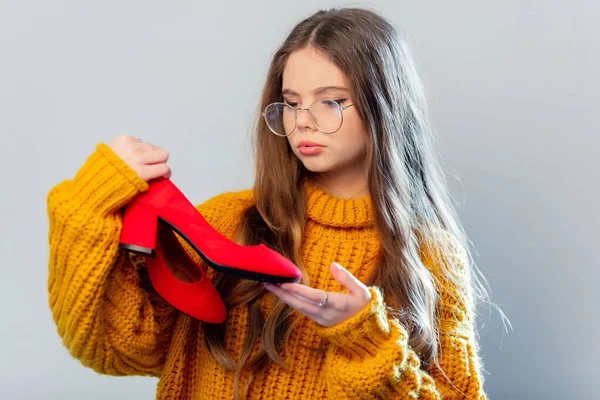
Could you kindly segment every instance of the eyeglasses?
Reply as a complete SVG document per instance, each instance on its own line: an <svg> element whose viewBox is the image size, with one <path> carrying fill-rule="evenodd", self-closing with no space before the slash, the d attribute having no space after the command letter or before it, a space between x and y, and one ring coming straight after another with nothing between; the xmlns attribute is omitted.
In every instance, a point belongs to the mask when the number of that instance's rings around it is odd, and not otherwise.
<svg viewBox="0 0 600 400"><path fill-rule="evenodd" d="M312 121L317 129L322 132L327 134L331 134L336 132L340 129L343 122L343 111L352 106L352 104L342 107L337 101L331 100L317 100L310 105L309 108L295 108L288 104L279 102L268 104L262 114L270 130L277 136L288 136L295 131L297 124L297 111L302 110L308 111Z"/></svg>

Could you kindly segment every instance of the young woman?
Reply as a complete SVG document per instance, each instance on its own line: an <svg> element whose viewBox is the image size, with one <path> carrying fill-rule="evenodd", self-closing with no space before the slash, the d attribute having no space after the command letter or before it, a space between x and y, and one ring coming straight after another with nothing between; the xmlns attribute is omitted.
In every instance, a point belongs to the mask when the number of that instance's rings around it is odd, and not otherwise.
<svg viewBox="0 0 600 400"><path fill-rule="evenodd" d="M48 195L50 253L48 286L52 313L66 348L87 367L108 375L146 375L159 377L157 399L221 399L225 398L272 399L345 399L356 398L485 399L475 320L477 301L486 294L475 274L467 239L453 209L434 148L422 86L406 44L390 23L371 11L360 9L335 9L318 12L296 26L274 56L263 92L255 133L256 180L252 189L221 193L196 208L222 234L242 245L265 243L295 263L303 272L302 282L270 285L214 273L209 274L227 307L227 320L222 324L206 324L178 311L156 293L149 281L143 257L118 248L123 206L147 189L152 178L169 177L168 151L130 136L119 136L109 145L100 143L73 179L57 184ZM203 262L196 254L192 256L200 266Z"/></svg>

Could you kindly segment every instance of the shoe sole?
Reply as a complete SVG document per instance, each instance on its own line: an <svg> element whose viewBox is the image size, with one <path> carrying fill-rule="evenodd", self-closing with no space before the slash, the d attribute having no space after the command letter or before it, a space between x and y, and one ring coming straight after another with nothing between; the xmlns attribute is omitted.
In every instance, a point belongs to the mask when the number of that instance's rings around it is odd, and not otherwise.
<svg viewBox="0 0 600 400"><path fill-rule="evenodd" d="M201 251L175 226L158 216L158 223L162 222L169 226L172 230L176 232L199 254L205 263L218 272L243 279L265 282L276 284L292 282L297 282L300 280L296 278L288 278L249 271L245 271L240 269L230 267L216 263L211 260ZM155 257L156 255L154 250L139 246L124 244L120 244L119 247L123 249L141 254L145 256Z"/></svg>

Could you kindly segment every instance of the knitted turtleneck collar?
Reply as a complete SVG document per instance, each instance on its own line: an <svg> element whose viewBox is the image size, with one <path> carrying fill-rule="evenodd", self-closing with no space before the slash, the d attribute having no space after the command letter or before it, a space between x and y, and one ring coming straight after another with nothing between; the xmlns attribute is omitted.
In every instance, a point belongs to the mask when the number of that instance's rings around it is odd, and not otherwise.
<svg viewBox="0 0 600 400"><path fill-rule="evenodd" d="M307 210L308 218L325 226L349 228L368 227L373 226L374 219L373 215L371 199L369 195L360 198L346 199L335 197L319 188L305 178L303 181L307 194Z"/></svg>

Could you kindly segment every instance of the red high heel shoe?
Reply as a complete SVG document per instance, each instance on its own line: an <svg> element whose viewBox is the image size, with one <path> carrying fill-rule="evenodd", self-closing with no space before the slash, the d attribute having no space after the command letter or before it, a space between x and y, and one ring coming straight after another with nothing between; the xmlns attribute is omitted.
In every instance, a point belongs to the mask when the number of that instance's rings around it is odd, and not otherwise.
<svg viewBox="0 0 600 400"><path fill-rule="evenodd" d="M248 246L243 246L231 241L211 226L194 206L168 178L160 177L149 182L149 190L141 194L126 207L123 219L123 227L120 240L120 248L149 256L154 256L155 251L158 219L162 220L186 240L210 267L223 273L246 279L262 281L273 283L298 282L303 275L298 267L285 257L263 244Z"/></svg>
<svg viewBox="0 0 600 400"><path fill-rule="evenodd" d="M145 259L149 277L155 290L169 303L184 313L196 319L212 323L223 323L226 318L226 308L218 292L207 275L204 269L189 257L182 245L168 225L159 221L157 233L156 250L153 257L146 255Z"/></svg>

